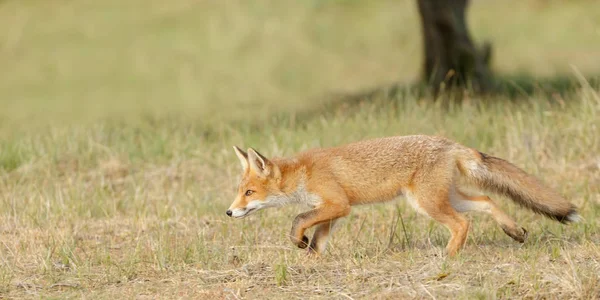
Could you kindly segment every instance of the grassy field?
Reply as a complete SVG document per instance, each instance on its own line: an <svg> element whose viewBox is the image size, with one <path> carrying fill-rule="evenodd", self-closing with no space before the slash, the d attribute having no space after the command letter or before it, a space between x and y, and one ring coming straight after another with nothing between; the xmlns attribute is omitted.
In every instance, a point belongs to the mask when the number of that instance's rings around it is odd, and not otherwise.
<svg viewBox="0 0 600 300"><path fill-rule="evenodd" d="M597 299L600 295L600 87L593 82L600 72L600 4L596 1L473 1L469 20L475 38L494 42L493 68L516 90L515 102L497 94L481 105L479 97L468 97L463 104L444 107L412 92L409 85L418 77L421 58L419 28L415 1L310 1L76 0L4 0L0 2L0 298L78 298L101 299L144 298L243 299L316 298L352 299L459 298ZM371 137L407 134L438 134L507 159L538 176L582 209L583 223L564 226L519 208L504 198L496 200L530 232L525 244L514 243L487 215L469 215L474 224L465 249L457 258L446 258L442 251L449 236L445 228L414 212L404 201L358 207L340 224L323 258L311 260L286 237L293 218L303 207L267 210L242 220L229 219L224 212L234 198L240 168L231 146L254 147L269 156L289 155L311 147L330 146ZM396 93L380 93L366 99L351 96L392 83L401 86ZM527 90L518 84L541 88Z"/></svg>

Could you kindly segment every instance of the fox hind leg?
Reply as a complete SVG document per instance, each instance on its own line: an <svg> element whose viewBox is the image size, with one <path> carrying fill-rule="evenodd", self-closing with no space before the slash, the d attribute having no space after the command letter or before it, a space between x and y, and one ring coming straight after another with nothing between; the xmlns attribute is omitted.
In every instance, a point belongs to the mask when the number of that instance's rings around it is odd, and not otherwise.
<svg viewBox="0 0 600 300"><path fill-rule="evenodd" d="M491 215L495 221L499 224L505 233L516 241L523 243L527 236L527 231L521 227L497 206L492 199L487 196L470 196L459 190L457 190L451 195L450 200L451 204L457 211L461 212L477 211L486 213Z"/></svg>
<svg viewBox="0 0 600 300"><path fill-rule="evenodd" d="M449 202L449 191L446 187L442 189L434 190L423 189L414 191L414 195L416 203L421 211L438 222L446 226L451 233L451 237L446 247L447 252L449 256L455 256L463 246L465 244L470 225L468 220L454 209Z"/></svg>

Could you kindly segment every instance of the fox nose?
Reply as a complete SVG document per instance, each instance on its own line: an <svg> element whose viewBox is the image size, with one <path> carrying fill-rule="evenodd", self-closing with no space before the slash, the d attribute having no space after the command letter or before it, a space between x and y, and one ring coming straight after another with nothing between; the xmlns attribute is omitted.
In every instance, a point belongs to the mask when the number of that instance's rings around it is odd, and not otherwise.
<svg viewBox="0 0 600 300"><path fill-rule="evenodd" d="M232 211L231 210L227 210L226 213L227 215L231 217L232 215Z"/></svg>

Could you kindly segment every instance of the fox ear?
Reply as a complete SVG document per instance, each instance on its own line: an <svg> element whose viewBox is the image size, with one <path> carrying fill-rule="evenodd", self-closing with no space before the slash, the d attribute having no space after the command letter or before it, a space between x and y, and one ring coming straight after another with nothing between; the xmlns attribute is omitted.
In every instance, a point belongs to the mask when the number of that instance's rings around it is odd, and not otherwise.
<svg viewBox="0 0 600 300"><path fill-rule="evenodd" d="M251 169L258 174L267 177L271 172L271 164L269 160L261 154L252 148L248 148L248 162Z"/></svg>
<svg viewBox="0 0 600 300"><path fill-rule="evenodd" d="M248 154L236 146L233 146L233 148L238 158L239 159L244 171L248 169L249 165L248 160Z"/></svg>

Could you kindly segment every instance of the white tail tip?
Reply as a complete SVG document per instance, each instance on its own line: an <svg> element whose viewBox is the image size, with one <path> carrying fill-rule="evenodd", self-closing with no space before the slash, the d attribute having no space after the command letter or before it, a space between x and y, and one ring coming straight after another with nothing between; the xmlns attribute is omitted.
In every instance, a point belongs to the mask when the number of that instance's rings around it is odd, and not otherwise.
<svg viewBox="0 0 600 300"><path fill-rule="evenodd" d="M566 218L568 222L577 223L583 220L582 218L577 212L573 211L574 212L569 213Z"/></svg>

